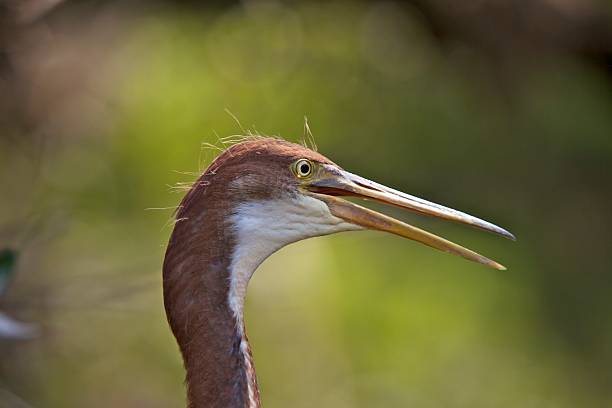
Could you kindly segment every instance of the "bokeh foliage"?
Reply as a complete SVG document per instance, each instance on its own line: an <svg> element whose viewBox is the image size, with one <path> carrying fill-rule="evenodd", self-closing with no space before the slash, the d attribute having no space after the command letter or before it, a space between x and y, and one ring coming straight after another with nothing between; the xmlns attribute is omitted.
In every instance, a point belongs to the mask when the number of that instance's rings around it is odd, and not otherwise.
<svg viewBox="0 0 612 408"><path fill-rule="evenodd" d="M393 3L283 4L271 2L250 2L226 9L158 7L111 10L89 25L59 18L50 27L69 39L52 40L49 67L70 76L71 61L87 65L88 87L41 104L46 115L33 131L6 117L0 151L2 244L20 246L20 272L6 307L46 326L43 337L23 344L1 343L0 386L35 407L180 406L183 400L182 369L178 351L166 325L161 298L160 269L173 211L181 195L168 186L190 181L217 153L201 143L222 146L221 137L248 132L278 135L298 142L303 136L303 118L306 114L320 151L353 172L494 221L518 235L516 244L458 226L385 210L485 253L509 267L507 272L494 272L391 236L370 232L341 234L291 245L264 263L252 280L245 312L266 407L511 407L603 407L612 404L611 230L612 86L608 72L575 56L563 53L521 54L502 68L462 42L440 45L416 11ZM90 57L87 48L105 50Z"/></svg>

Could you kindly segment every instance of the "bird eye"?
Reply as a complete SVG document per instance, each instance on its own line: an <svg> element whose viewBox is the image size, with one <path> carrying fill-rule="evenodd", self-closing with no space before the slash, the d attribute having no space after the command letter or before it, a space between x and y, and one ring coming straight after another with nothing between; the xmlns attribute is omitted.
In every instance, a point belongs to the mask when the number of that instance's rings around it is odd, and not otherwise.
<svg viewBox="0 0 612 408"><path fill-rule="evenodd" d="M298 178L305 178L311 175L311 174L313 170L313 166L312 162L306 159L301 159L294 163L293 171Z"/></svg>

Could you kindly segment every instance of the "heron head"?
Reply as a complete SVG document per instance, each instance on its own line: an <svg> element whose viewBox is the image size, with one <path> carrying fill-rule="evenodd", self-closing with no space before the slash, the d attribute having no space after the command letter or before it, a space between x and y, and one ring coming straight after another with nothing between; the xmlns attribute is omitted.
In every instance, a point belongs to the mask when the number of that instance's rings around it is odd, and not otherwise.
<svg viewBox="0 0 612 408"><path fill-rule="evenodd" d="M209 169L217 177L226 177L223 199L231 201L231 223L240 241L248 240L252 249L261 260L283 246L303 239L345 231L366 229L383 231L416 241L431 247L498 269L505 269L502 265L468 249L394 218L359 205L345 199L349 197L380 202L424 215L440 218L468 225L512 239L512 234L496 225L456 210L398 191L349 172L322 155L303 146L276 139L266 138L256 138L233 146L224 152Z"/></svg>

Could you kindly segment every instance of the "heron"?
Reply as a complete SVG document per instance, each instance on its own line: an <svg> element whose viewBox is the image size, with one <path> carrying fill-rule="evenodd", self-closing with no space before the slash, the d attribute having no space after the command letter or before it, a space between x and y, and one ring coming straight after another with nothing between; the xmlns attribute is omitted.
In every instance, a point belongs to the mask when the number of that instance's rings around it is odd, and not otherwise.
<svg viewBox="0 0 612 408"><path fill-rule="evenodd" d="M270 255L287 245L304 239L346 231L375 230L391 233L499 270L506 269L502 265L473 251L411 225L350 201L347 197L376 201L419 213L465 224L514 240L514 236L503 228L467 214L396 190L348 172L321 154L304 146L277 138L263 137L249 137L225 149L205 170L183 198L176 212L176 221L168 243L163 265L163 293L165 309L169 324L181 352L186 373L187 403L189 408L259 408L261 403L252 354L244 324L244 305L248 283L257 267Z"/></svg>

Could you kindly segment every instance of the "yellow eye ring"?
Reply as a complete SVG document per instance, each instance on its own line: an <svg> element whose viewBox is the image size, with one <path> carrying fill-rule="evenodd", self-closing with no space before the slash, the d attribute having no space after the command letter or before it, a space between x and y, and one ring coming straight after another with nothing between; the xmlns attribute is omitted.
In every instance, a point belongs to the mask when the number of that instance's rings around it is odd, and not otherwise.
<svg viewBox="0 0 612 408"><path fill-rule="evenodd" d="M296 176L301 179L307 178L312 174L313 170L313 164L310 160L306 159L300 159L295 162L293 166L293 171Z"/></svg>

